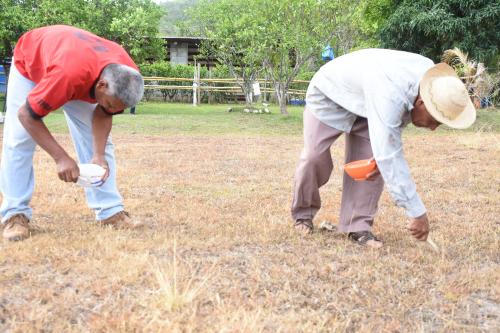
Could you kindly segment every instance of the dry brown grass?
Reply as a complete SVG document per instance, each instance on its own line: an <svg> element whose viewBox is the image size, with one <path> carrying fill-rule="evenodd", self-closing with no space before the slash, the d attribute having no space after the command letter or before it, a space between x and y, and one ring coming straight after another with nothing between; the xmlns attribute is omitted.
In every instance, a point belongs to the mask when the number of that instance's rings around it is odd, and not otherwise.
<svg viewBox="0 0 500 333"><path fill-rule="evenodd" d="M380 252L352 245L342 236L321 231L304 238L293 233L289 212L293 171L301 145L301 137L189 136L169 136L115 135L119 172L119 186L127 208L135 217L147 221L149 226L146 230L133 232L102 229L92 223L94 217L87 208L81 188L60 182L56 176L53 163L45 153L39 152L35 158L37 181L33 204L35 221L42 231L34 237L21 243L0 244L0 331L17 332L142 332L458 332L498 331L500 324L500 253L499 136L495 133L466 133L460 136L453 132L437 135L418 131L406 138L406 153L420 192L430 212L433 240L445 250L438 256L424 243L417 243L405 231L405 216L384 193L375 230L387 244ZM316 221L335 220L340 205L342 141L333 148L336 167L330 182L322 191L324 206ZM68 135L61 134L57 138L71 147Z"/></svg>

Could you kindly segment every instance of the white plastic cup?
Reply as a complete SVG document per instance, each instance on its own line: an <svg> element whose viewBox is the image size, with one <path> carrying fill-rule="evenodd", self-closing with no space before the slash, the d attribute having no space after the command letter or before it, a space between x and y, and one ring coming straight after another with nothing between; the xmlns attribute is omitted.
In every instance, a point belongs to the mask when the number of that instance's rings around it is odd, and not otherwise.
<svg viewBox="0 0 500 333"><path fill-rule="evenodd" d="M80 170L80 176L78 177L77 184L83 187L96 187L101 186L104 182L102 179L106 172L106 169L96 164L79 164L78 166Z"/></svg>

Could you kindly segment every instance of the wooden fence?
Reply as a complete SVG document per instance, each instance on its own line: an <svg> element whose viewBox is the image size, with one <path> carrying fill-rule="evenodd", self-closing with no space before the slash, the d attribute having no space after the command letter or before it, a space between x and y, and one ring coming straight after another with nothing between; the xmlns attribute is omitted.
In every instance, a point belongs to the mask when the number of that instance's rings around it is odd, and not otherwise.
<svg viewBox="0 0 500 333"><path fill-rule="evenodd" d="M148 91L169 91L174 94L174 91L192 91L190 94L194 104L199 104L201 100L201 94L207 94L209 102L211 94L223 93L225 95L229 94L237 96L242 96L243 92L236 79L216 78L197 78L155 77L144 77L145 83L145 89ZM309 81L303 80L294 80L291 84L292 88L288 90L289 96L296 96L302 99L304 98ZM255 81L260 83L260 90L261 94L268 94L273 96L275 91L269 80L263 79L258 79ZM293 88L294 86L301 85L297 88Z"/></svg>

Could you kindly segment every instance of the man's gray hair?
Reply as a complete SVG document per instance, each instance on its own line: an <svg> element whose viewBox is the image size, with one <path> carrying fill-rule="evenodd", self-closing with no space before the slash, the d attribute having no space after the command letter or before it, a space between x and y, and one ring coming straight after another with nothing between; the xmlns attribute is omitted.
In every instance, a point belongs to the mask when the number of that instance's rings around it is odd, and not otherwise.
<svg viewBox="0 0 500 333"><path fill-rule="evenodd" d="M142 99L144 91L144 81L142 75L136 70L128 66L120 64L109 64L103 69L101 76L108 84L108 94L118 99L128 107L136 106L141 99Z"/></svg>

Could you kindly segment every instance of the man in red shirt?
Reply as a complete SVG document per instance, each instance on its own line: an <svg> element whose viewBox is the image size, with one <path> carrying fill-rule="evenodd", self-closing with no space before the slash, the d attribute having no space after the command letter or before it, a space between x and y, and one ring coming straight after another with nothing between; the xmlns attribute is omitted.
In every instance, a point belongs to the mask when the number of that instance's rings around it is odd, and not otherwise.
<svg viewBox="0 0 500 333"><path fill-rule="evenodd" d="M144 86L142 77L133 61L121 46L83 30L68 26L58 25L35 29L24 34L15 47L7 94L7 109L4 130L0 177L3 199L0 209L1 221L4 226L3 237L9 240L21 240L30 236L32 211L29 205L34 188L33 155L37 144L45 150L55 161L59 178L66 182L76 182L80 173L77 163L56 141L43 122L43 117L55 110L62 108L64 112L80 163L95 163L106 169L106 173L103 177L104 183L101 187L85 189L88 206L95 211L97 221L104 225L111 225L117 228L135 228L141 224L132 220L124 210L123 201L116 187L116 171L113 145L109 136L112 125L112 116L121 112L128 107L135 106L142 98Z"/></svg>

